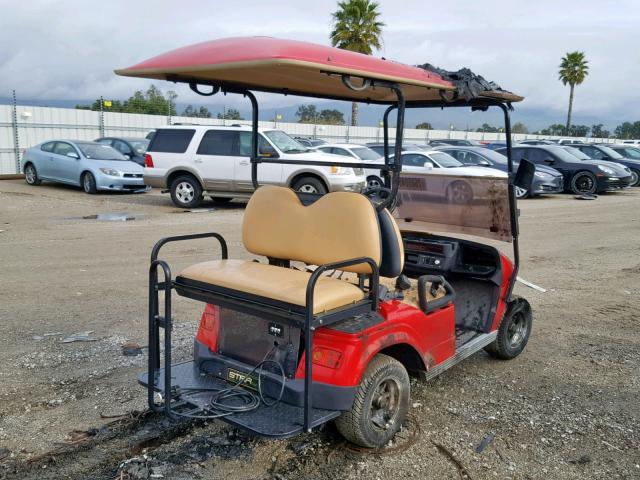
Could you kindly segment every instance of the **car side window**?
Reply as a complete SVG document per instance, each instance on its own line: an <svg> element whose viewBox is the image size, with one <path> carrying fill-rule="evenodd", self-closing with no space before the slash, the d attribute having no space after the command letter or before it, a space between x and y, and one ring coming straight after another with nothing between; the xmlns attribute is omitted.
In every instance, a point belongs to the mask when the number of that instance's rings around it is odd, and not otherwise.
<svg viewBox="0 0 640 480"><path fill-rule="evenodd" d="M338 148L334 147L332 149L332 153L335 154L343 156L350 156L349 152L346 150L342 148Z"/></svg>
<svg viewBox="0 0 640 480"><path fill-rule="evenodd" d="M528 160L533 163L540 164L544 163L545 158L551 157L546 152L540 149L536 148L527 148L517 157L517 161L524 159Z"/></svg>
<svg viewBox="0 0 640 480"><path fill-rule="evenodd" d="M64 142L56 142L55 146L53 150L54 153L60 155L65 156L69 153L77 153L74 147L68 143Z"/></svg>
<svg viewBox="0 0 640 480"><path fill-rule="evenodd" d="M113 143L113 147L118 151L123 154L130 155L132 155L132 152L129 146L125 143L119 140L114 140Z"/></svg>
<svg viewBox="0 0 640 480"><path fill-rule="evenodd" d="M588 147L582 147L581 150L582 151L589 156L594 159L606 159L607 157L603 152L596 148L587 146Z"/></svg>
<svg viewBox="0 0 640 480"><path fill-rule="evenodd" d="M239 131L219 130L209 130L204 135L197 150L197 154L220 156L237 156L240 154L239 147Z"/></svg>
<svg viewBox="0 0 640 480"><path fill-rule="evenodd" d="M55 142L50 142L46 143L41 146L41 150L47 152L52 152L55 145Z"/></svg>
<svg viewBox="0 0 640 480"><path fill-rule="evenodd" d="M422 167L426 164L427 158L421 155L415 154L403 154L401 157L402 164L405 166L409 166Z"/></svg>
<svg viewBox="0 0 640 480"><path fill-rule="evenodd" d="M239 152L233 154L237 156L251 157L251 132L238 132L239 134L238 138L239 144L238 149L233 150ZM258 147L259 149L268 144L261 134L258 134Z"/></svg>
<svg viewBox="0 0 640 480"><path fill-rule="evenodd" d="M185 153L195 133L195 129L158 129L153 136L148 149L149 152L174 153Z"/></svg>

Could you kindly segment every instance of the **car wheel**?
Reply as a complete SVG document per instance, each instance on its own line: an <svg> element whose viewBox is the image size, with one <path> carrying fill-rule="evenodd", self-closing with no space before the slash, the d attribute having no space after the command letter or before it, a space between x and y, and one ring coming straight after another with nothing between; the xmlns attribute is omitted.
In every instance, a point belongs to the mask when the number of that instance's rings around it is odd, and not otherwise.
<svg viewBox="0 0 640 480"><path fill-rule="evenodd" d="M578 195L583 194L592 194L597 192L597 181L595 176L592 172L582 171L584 172L579 172L574 175L571 180L570 187L574 194Z"/></svg>
<svg viewBox="0 0 640 480"><path fill-rule="evenodd" d="M38 176L37 171L34 165L29 162L25 167L24 171L25 177L25 181L30 185L40 185L41 181Z"/></svg>
<svg viewBox="0 0 640 480"><path fill-rule="evenodd" d="M373 175L368 177L367 178L367 187L371 188L374 187L384 187L384 183L382 179L377 176Z"/></svg>
<svg viewBox="0 0 640 480"><path fill-rule="evenodd" d="M519 187L516 186L515 188L515 192L516 198L521 199L527 198L529 195L529 191L526 189Z"/></svg>
<svg viewBox="0 0 640 480"><path fill-rule="evenodd" d="M380 448L386 445L400 428L408 413L410 393L410 385L408 373L400 362L386 355L377 354L369 364L357 389L352 409L345 412L335 420L336 427L341 434L352 443L369 448Z"/></svg>
<svg viewBox="0 0 640 480"><path fill-rule="evenodd" d="M471 202L473 198L473 194L471 186L467 182L463 181L455 181L447 187L446 197L449 203L462 204L467 204Z"/></svg>
<svg viewBox="0 0 640 480"><path fill-rule="evenodd" d="M327 193L327 190L323 183L318 179L314 177L302 177L294 182L292 186L293 189L298 192L305 193L320 194L322 195Z"/></svg>
<svg viewBox="0 0 640 480"><path fill-rule="evenodd" d="M95 178L91 172L85 172L82 177L82 186L85 193L92 194L96 194L97 190Z"/></svg>
<svg viewBox="0 0 640 480"><path fill-rule="evenodd" d="M636 187L640 186L640 170L631 169L631 174L632 178L630 186L635 187Z"/></svg>
<svg viewBox="0 0 640 480"><path fill-rule="evenodd" d="M194 208L200 205L202 198L202 188L198 180L191 175L184 175L176 177L172 182L170 189L172 201L177 206L181 208Z"/></svg>
<svg viewBox="0 0 640 480"><path fill-rule="evenodd" d="M229 197L210 197L214 204L223 205L227 204L233 200L233 198Z"/></svg>
<svg viewBox="0 0 640 480"><path fill-rule="evenodd" d="M511 359L517 357L524 349L528 341L532 328L532 311L529 302L522 297L514 296L514 298L507 306L507 308L498 330L496 339L484 349L492 356L501 359Z"/></svg>

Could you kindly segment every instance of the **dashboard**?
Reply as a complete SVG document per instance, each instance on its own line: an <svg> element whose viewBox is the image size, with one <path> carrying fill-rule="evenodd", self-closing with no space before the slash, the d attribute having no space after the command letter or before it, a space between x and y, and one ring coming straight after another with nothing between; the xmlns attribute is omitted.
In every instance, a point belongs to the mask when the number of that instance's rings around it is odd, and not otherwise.
<svg viewBox="0 0 640 480"><path fill-rule="evenodd" d="M497 250L489 246L468 241L417 233L404 232L402 235L405 249L405 273L409 276L419 276L425 274L456 274L484 278L493 276L500 268L500 258Z"/></svg>

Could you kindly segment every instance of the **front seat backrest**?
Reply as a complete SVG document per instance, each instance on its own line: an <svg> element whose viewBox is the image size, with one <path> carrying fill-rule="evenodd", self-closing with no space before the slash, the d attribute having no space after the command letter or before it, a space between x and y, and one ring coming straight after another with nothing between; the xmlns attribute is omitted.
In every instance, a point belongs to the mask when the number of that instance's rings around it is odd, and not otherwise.
<svg viewBox="0 0 640 480"><path fill-rule="evenodd" d="M333 192L323 196L309 206L303 206L295 192L287 188L267 185L259 188L252 196L246 207L243 220L242 234L245 247L251 253L277 259L301 261L308 264L319 265L362 257L371 257L379 266L381 261L381 235L376 211L369 199L359 193L343 192ZM344 268L343 270L356 273L371 273L369 265L362 264Z"/></svg>
<svg viewBox="0 0 640 480"><path fill-rule="evenodd" d="M404 264L404 252L403 241L399 229L395 220L391 214L387 209L378 212L378 218L380 226L382 249L382 257L379 272L381 276L391 278L399 276L402 272Z"/></svg>

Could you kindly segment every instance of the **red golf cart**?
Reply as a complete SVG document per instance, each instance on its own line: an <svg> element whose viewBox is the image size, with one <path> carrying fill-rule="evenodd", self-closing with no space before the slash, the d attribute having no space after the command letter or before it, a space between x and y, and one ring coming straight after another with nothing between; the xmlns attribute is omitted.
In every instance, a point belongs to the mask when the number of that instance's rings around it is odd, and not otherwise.
<svg viewBox="0 0 640 480"><path fill-rule="evenodd" d="M173 417L217 418L262 436L286 438L333 420L346 439L365 447L383 447L399 429L410 408L410 373L429 379L483 348L496 358L511 359L523 351L531 331L532 315L528 301L511 295L518 268L517 218L514 185L525 184L533 169L523 161L517 175L481 178L420 174L401 175L401 156L405 108L463 107L484 111L493 106L503 110L508 152L511 148L509 113L512 103L523 99L477 77L450 76L425 67L419 68L338 49L301 42L256 37L218 40L177 49L122 70L117 74L186 83L198 94L232 93L247 96L252 106L251 164L254 193L243 212L242 237L245 249L263 261L230 259L224 237L214 232L164 238L153 247L149 277L149 367L139 380L148 390L149 407ZM268 147L258 146L258 103L253 91L389 105L384 117L385 164L380 167L385 186L355 192L335 192L320 196L260 183L260 170L283 164ZM195 340L193 360L172 365L172 293L206 303ZM166 243L214 237L220 247L219 258L189 266L174 277L168 263L158 257ZM513 260L477 237L513 242ZM389 116L396 111L394 155L389 154ZM442 195L442 184L468 192L463 196ZM333 167L370 168L371 164L341 163L338 157ZM326 162L285 160L290 163L326 166ZM417 285L416 301L404 301ZM164 332L164 347L161 355L160 329Z"/></svg>

